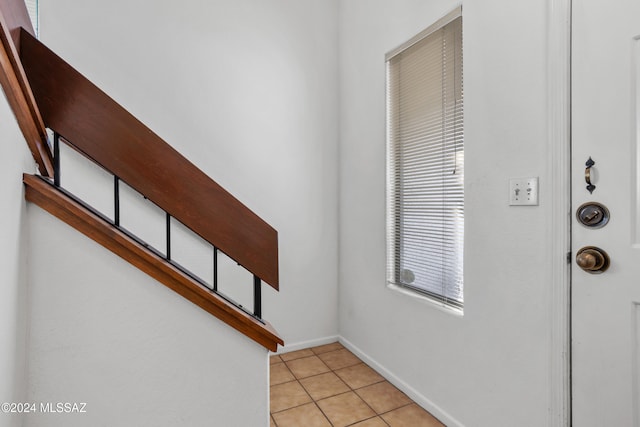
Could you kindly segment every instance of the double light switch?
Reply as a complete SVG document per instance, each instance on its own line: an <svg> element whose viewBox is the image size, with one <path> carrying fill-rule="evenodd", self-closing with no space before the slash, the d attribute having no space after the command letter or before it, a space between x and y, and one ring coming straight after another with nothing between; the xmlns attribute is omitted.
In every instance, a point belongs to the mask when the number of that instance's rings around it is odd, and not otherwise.
<svg viewBox="0 0 640 427"><path fill-rule="evenodd" d="M532 177L530 178L518 178L510 179L509 184L510 197L509 200L509 205L514 206L520 205L529 206L533 206L538 205L538 177Z"/></svg>

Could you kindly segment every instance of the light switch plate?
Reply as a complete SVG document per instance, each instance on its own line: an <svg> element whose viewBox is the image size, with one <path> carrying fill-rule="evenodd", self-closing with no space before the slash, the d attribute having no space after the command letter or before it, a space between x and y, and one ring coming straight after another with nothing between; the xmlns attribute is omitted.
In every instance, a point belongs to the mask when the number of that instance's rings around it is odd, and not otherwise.
<svg viewBox="0 0 640 427"><path fill-rule="evenodd" d="M538 177L531 177L529 178L518 178L510 179L509 184L509 205L514 206L520 205L527 206L533 206L538 205Z"/></svg>

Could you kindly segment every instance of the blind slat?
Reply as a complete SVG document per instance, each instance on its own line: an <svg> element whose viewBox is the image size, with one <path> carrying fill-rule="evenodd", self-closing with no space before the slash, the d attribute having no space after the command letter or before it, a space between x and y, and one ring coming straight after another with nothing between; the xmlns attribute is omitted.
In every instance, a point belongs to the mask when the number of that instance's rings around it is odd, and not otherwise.
<svg viewBox="0 0 640 427"><path fill-rule="evenodd" d="M29 16L35 31L37 37L39 35L38 14L38 0L25 0L25 2Z"/></svg>

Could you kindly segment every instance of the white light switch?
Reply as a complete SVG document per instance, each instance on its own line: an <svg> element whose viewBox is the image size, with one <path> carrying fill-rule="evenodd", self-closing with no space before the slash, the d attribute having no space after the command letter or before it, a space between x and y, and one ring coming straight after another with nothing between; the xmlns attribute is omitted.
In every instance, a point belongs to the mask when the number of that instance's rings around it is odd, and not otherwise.
<svg viewBox="0 0 640 427"><path fill-rule="evenodd" d="M532 177L530 178L524 178L510 179L509 184L509 205L513 206L520 205L527 205L529 206L538 205L538 177Z"/></svg>

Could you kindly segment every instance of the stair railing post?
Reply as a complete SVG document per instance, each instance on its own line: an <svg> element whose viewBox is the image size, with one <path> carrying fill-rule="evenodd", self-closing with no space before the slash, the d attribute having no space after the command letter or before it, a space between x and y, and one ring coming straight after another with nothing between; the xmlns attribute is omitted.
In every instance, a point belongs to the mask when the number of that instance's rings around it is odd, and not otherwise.
<svg viewBox="0 0 640 427"><path fill-rule="evenodd" d="M56 187L60 187L60 179L61 175L60 168L60 152L59 141L60 135L56 132L54 132L54 152L53 156L54 176L54 184Z"/></svg>
<svg viewBox="0 0 640 427"><path fill-rule="evenodd" d="M170 214L166 211L166 258L167 260L171 260L171 218Z"/></svg>
<svg viewBox="0 0 640 427"><path fill-rule="evenodd" d="M214 245L213 250L213 291L216 292L218 291L218 249Z"/></svg>
<svg viewBox="0 0 640 427"><path fill-rule="evenodd" d="M120 225L120 210L119 189L119 179L118 177L114 175L114 225L117 227L121 226Z"/></svg>
<svg viewBox="0 0 640 427"><path fill-rule="evenodd" d="M258 276L254 275L254 315L259 318L263 317L262 316L261 309L261 280Z"/></svg>

